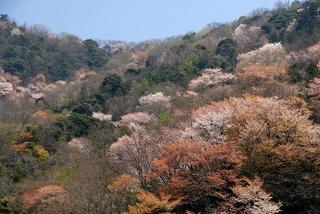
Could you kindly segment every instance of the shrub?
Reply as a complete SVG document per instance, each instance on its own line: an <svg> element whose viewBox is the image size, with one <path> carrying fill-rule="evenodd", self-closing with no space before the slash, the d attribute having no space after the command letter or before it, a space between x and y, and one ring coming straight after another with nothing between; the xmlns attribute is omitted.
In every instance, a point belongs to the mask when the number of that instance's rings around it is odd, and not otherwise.
<svg viewBox="0 0 320 214"><path fill-rule="evenodd" d="M82 104L81 104L75 107L72 112L80 114L88 115L88 116L92 115L93 111L91 105L86 103Z"/></svg>
<svg viewBox="0 0 320 214"><path fill-rule="evenodd" d="M246 66L240 69L241 71L238 72L239 76L243 78L257 78L263 80L273 80L278 78L282 76L287 74L287 72L286 68L282 66L278 66L268 65L269 66L263 65L248 65L250 66Z"/></svg>
<svg viewBox="0 0 320 214"><path fill-rule="evenodd" d="M314 78L316 76L320 75L320 70L314 62L310 61L304 61L306 62L301 61L303 62L297 62L290 66L289 69L289 73L292 82L298 82L305 81L307 82Z"/></svg>
<svg viewBox="0 0 320 214"><path fill-rule="evenodd" d="M165 111L160 113L159 112L158 118L158 122L161 124L159 125L164 125L168 123L171 116L171 112L169 111Z"/></svg>

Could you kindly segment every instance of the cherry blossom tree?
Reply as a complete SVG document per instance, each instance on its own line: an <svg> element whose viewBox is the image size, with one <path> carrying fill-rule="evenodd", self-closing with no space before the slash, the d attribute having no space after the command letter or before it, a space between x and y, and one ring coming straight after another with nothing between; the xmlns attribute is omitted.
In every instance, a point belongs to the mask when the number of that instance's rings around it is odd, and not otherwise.
<svg viewBox="0 0 320 214"><path fill-rule="evenodd" d="M305 106L304 102L300 99L286 99L282 100L277 98L266 98L250 96L246 96L243 98L230 98L229 100L218 102L214 102L211 104L203 107L194 112L191 119L191 125L186 127L183 133L183 138L205 142L216 143L220 143L235 139L239 142L248 143L256 140L260 142L267 139L275 140L280 143L288 143L292 142L299 143L316 142L319 127L313 125L309 119L311 112Z"/></svg>
<svg viewBox="0 0 320 214"><path fill-rule="evenodd" d="M152 122L155 118L156 117L152 114L147 113L143 112L136 112L134 113L130 113L125 115L121 117L120 123L125 125L129 125L133 123L136 124L146 124Z"/></svg>
<svg viewBox="0 0 320 214"><path fill-rule="evenodd" d="M240 52L244 52L245 51L249 48L256 46L259 42L259 38L261 33L261 31L260 27L254 26L250 26L250 27L244 24L240 24L235 30L233 36L233 37L237 44L239 49L240 49Z"/></svg>
<svg viewBox="0 0 320 214"><path fill-rule="evenodd" d="M201 76L193 80L189 83L189 88L192 90L198 90L206 88L210 88L216 86L223 85L228 83L237 78L236 77L236 76L232 74L228 73L224 73L220 70L222 69L206 69Z"/></svg>
<svg viewBox="0 0 320 214"><path fill-rule="evenodd" d="M272 98L252 97L248 96L243 98L234 98L230 99L230 104L233 111L233 115L229 137L230 141L235 141L246 158L243 169L249 174L260 176L266 185L268 191L277 196L277 199L281 199L285 207L292 206L292 204L298 204L308 209L314 205L308 201L318 200L315 192L319 191L319 185L313 182L320 174L316 171L311 172L304 167L307 165L313 169L318 168L317 163L319 160L319 152L320 127L314 124L310 119L310 111L304 107L303 101L299 102L298 98L281 100L277 98ZM304 181L305 176L311 176L308 182ZM303 189L305 192L296 191L296 189ZM294 185L294 189L288 187ZM294 197L294 203L291 201Z"/></svg>
<svg viewBox="0 0 320 214"><path fill-rule="evenodd" d="M139 108L141 108L141 109L151 113L155 113L163 111L170 108L171 106L171 102L170 104L171 98L170 96L166 96L161 92L157 92L157 93L144 96L139 99L139 104L140 104Z"/></svg>
<svg viewBox="0 0 320 214"><path fill-rule="evenodd" d="M249 40L250 39L247 32L247 25L243 24L240 24L235 30L233 35L234 39L237 43L237 44L242 51L244 49L246 44Z"/></svg>
<svg viewBox="0 0 320 214"><path fill-rule="evenodd" d="M81 91L81 82L77 81L73 82L58 81L53 84L49 84L47 87L43 89L45 103L53 110L56 111L61 111L64 107L69 105L73 99L77 99Z"/></svg>
<svg viewBox="0 0 320 214"><path fill-rule="evenodd" d="M3 96L5 96L11 93L12 91L13 93L13 85L11 83L5 82L0 82L0 97Z"/></svg>
<svg viewBox="0 0 320 214"><path fill-rule="evenodd" d="M313 125L309 118L311 113L305 108L300 108L296 106L296 101L292 100L282 100L274 98L249 97L251 96L243 98L233 98L229 100L233 110L232 127L233 131L237 130L234 137L238 139L239 142L247 145L250 141L254 144L269 139L277 142L281 144L298 143L306 144L316 142L319 135L318 131L319 127Z"/></svg>
<svg viewBox="0 0 320 214"><path fill-rule="evenodd" d="M145 187L147 184L147 176L151 169L152 161L157 155L159 150L159 146L153 141L153 137L147 133L145 129L141 127L136 125L133 129L133 133L129 136L126 135L118 139L118 141L112 144L107 152L107 154L110 158L113 163L119 165L128 172L135 176L139 179L141 186Z"/></svg>
<svg viewBox="0 0 320 214"><path fill-rule="evenodd" d="M314 45L307 48L307 49L294 52L290 52L289 56L288 57L289 61L292 62L306 61L310 60L316 63L320 69L320 44L316 44Z"/></svg>
<svg viewBox="0 0 320 214"><path fill-rule="evenodd" d="M70 141L67 144L68 147L76 149L80 151L81 152L89 152L90 146L92 143L93 142L88 139L83 137L79 138L74 138Z"/></svg>
<svg viewBox="0 0 320 214"><path fill-rule="evenodd" d="M242 67L246 65L277 65L282 66L287 64L286 52L284 48L281 43L270 43L272 44L267 44L260 48L249 52L248 53L240 54L237 58L239 66Z"/></svg>
<svg viewBox="0 0 320 214"><path fill-rule="evenodd" d="M201 109L194 113L192 119L192 124L184 130L183 135L184 138L192 140L205 142L216 143L221 143L225 142L227 138L225 134L227 129L229 126L229 121L232 115L232 111L228 108L223 106L208 106Z"/></svg>
<svg viewBox="0 0 320 214"><path fill-rule="evenodd" d="M266 192L263 188L263 183L260 178L257 177L251 180L245 177L241 177L232 189L233 196L226 199L222 203L219 207L213 209L211 213L213 214L230 213L237 213L258 214L262 213L267 214L274 214L279 213L282 206L280 202L275 203L272 199L271 194L266 193Z"/></svg>
<svg viewBox="0 0 320 214"><path fill-rule="evenodd" d="M180 166L185 166L189 168L191 163L198 160L202 149L211 148L211 146L229 144L235 142L239 150L245 157L244 161L242 165L245 172L251 175L258 175L263 178L263 182L267 184L267 191L277 194L286 207L290 204L291 196L297 201L305 206L313 206L302 198L307 196L311 200L317 200L313 190L320 187L314 183L306 183L303 181L305 176L309 176L310 171L304 169L305 162L312 168L317 168L320 133L320 127L309 120L311 113L304 101L297 97L282 99L274 97L257 97L248 95L241 98L231 98L227 100L213 103L203 107L194 112L191 119L194 122L184 130L184 138L201 141L199 147L187 152L187 144L179 149L184 154L197 154L193 157L188 156L188 164L184 163ZM276 210L276 207L267 203L268 197L264 197L264 201L255 205L255 213L259 213L262 210ZM308 193L302 193L293 189L285 189L287 185L283 182L288 182L293 186L298 186L303 189ZM319 172L313 171L310 178L313 182L319 175ZM171 167L162 166L163 172L171 170ZM179 180L179 184L186 186L185 180ZM176 160L184 160L179 157L175 157ZM280 170L280 174L273 173ZM290 192L290 196L283 193Z"/></svg>

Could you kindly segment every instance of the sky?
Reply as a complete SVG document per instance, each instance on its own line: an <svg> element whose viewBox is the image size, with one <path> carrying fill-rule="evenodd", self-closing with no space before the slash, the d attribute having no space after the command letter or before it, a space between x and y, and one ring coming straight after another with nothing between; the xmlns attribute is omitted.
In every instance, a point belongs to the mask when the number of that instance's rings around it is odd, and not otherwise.
<svg viewBox="0 0 320 214"><path fill-rule="evenodd" d="M29 26L35 24L45 25L51 32L56 33L67 32L78 36L83 39L120 40L130 42L136 42L151 39L162 39L171 36L180 35L192 31L197 31L209 24L215 22L229 22L249 13L254 9L261 8L272 8L277 0L0 0L0 14L7 14L19 24L26 24Z"/></svg>

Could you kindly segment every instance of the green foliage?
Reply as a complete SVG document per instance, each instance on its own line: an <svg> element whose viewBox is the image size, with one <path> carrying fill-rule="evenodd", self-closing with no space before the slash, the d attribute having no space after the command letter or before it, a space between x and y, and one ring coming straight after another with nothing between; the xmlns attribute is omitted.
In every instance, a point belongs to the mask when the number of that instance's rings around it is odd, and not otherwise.
<svg viewBox="0 0 320 214"><path fill-rule="evenodd" d="M82 114L86 115L91 116L93 112L92 106L91 105L87 103L82 103L84 104L80 104L75 107L72 112L80 114Z"/></svg>
<svg viewBox="0 0 320 214"><path fill-rule="evenodd" d="M219 55L215 55L217 56L214 56L212 60L214 65L219 67L225 70L231 69L229 62L223 57Z"/></svg>
<svg viewBox="0 0 320 214"><path fill-rule="evenodd" d="M15 143L18 137L20 132L22 131L20 127L18 125L14 124L0 124L0 141L2 145L5 145Z"/></svg>
<svg viewBox="0 0 320 214"><path fill-rule="evenodd" d="M72 113L71 115L64 120L61 121L65 139L69 140L73 138L74 137L79 137L87 135L89 131L89 128L97 121L91 117L86 115L76 113Z"/></svg>
<svg viewBox="0 0 320 214"><path fill-rule="evenodd" d="M65 51L54 56L54 63L52 64L47 64L49 65L48 76L50 81L64 80L70 77L73 69L72 61L68 54Z"/></svg>
<svg viewBox="0 0 320 214"><path fill-rule="evenodd" d="M38 162L42 162L48 159L49 157L49 152L46 150L40 149L42 150L38 150L36 154L36 157L35 157Z"/></svg>
<svg viewBox="0 0 320 214"><path fill-rule="evenodd" d="M296 49L309 46L317 42L320 34L319 26L320 24L320 18L317 11L319 10L320 6L320 2L316 0L309 0L311 1L306 1L301 5L294 4L287 10L283 9L274 11L272 15L266 24L262 28L265 35L273 42L277 42L281 41L290 47ZM288 29L288 27L292 24L292 29Z"/></svg>
<svg viewBox="0 0 320 214"><path fill-rule="evenodd" d="M107 55L105 51L101 48L99 48L99 46L97 42L91 39L88 39L83 42L86 49L87 57L87 63L90 69L97 69L102 68L104 64L105 64L107 59Z"/></svg>
<svg viewBox="0 0 320 214"><path fill-rule="evenodd" d="M79 102L82 103L89 103L91 102L93 97L93 92L89 89L91 88L83 86L82 88L81 86L81 90L79 96Z"/></svg>
<svg viewBox="0 0 320 214"><path fill-rule="evenodd" d="M34 157L37 162L42 162L48 159L49 157L49 152L46 150L41 146L39 145L34 144L36 143L29 143L27 147L31 152L33 157Z"/></svg>
<svg viewBox="0 0 320 214"><path fill-rule="evenodd" d="M146 68L151 69L155 68L157 65L157 57L152 55L150 55L146 60Z"/></svg>
<svg viewBox="0 0 320 214"><path fill-rule="evenodd" d="M36 164L33 158L27 155L22 155L16 156L14 155L3 161L5 162L6 168L9 168L10 170L10 178L11 178L13 182L18 182L30 175L31 175L34 173L36 166Z"/></svg>
<svg viewBox="0 0 320 214"><path fill-rule="evenodd" d="M153 81L157 83L165 82L167 81L172 82L177 84L186 86L187 84L187 80L186 73L178 68L179 67L165 67L165 66L160 68L159 72L157 72L157 75L153 76Z"/></svg>
<svg viewBox="0 0 320 214"><path fill-rule="evenodd" d="M57 149L59 144L58 143L59 140L64 139L64 134L63 125L64 124L59 121L55 121L43 127L41 127L34 132L34 142L42 146L50 153L54 153Z"/></svg>
<svg viewBox="0 0 320 214"><path fill-rule="evenodd" d="M190 32L192 33L188 33L182 37L182 40L190 40L194 38L196 34L195 32Z"/></svg>
<svg viewBox="0 0 320 214"><path fill-rule="evenodd" d="M3 18L2 21L6 22L9 26L8 28L0 28L0 65L4 70L13 74L17 75L24 80L27 81L38 74L43 73L49 81L65 80L71 77L73 73L73 71L81 67L87 67L94 69L98 69L102 68L108 59L108 55L104 49L99 47L97 43L93 40L86 40L82 43L79 38L67 34L60 36L52 37L46 29L41 27L36 27L31 30L19 27L21 34L17 35L11 35L11 29L16 28L16 24L7 18Z"/></svg>
<svg viewBox="0 0 320 214"><path fill-rule="evenodd" d="M286 32L286 30L289 25L297 15L295 11L291 10L278 10L280 11L275 11L271 18L269 20L267 24L262 27L262 29L268 36L272 42L277 42L282 40Z"/></svg>
<svg viewBox="0 0 320 214"><path fill-rule="evenodd" d="M13 214L14 212L14 211L10 204L11 201L10 198L6 197L0 197L0 213L7 214Z"/></svg>
<svg viewBox="0 0 320 214"><path fill-rule="evenodd" d="M169 55L163 59L159 60L159 56L153 55L149 55L146 61L146 69L144 69L144 78L150 82L157 84L165 82L170 82L186 88L188 81L189 81L199 74L201 70L207 67L211 67L213 65L212 60L214 53L213 51L206 48L207 47L200 43L193 44L197 41L195 36L186 35L186 37L168 48L165 55Z"/></svg>
<svg viewBox="0 0 320 214"><path fill-rule="evenodd" d="M316 64L314 62L310 61L305 61L307 62L297 62L290 66L289 70L289 74L291 78L292 82L299 82L303 81L307 82L311 80L315 77L319 75L320 75L320 71Z"/></svg>
<svg viewBox="0 0 320 214"><path fill-rule="evenodd" d="M207 47L202 44L198 43L199 44L194 45L193 52L191 57L193 66L195 67L197 71L194 73L192 74L198 75L200 70L202 70L205 68L213 66L211 60L215 53L211 50L206 48Z"/></svg>
<svg viewBox="0 0 320 214"><path fill-rule="evenodd" d="M24 76L24 73L26 69L26 65L24 61L22 59L16 58L11 58L9 59L2 64L4 70L14 75L20 75Z"/></svg>
<svg viewBox="0 0 320 214"><path fill-rule="evenodd" d="M100 90L104 97L113 97L117 95L124 95L126 92L126 88L125 84L120 76L116 74L109 74L103 81Z"/></svg>
<svg viewBox="0 0 320 214"><path fill-rule="evenodd" d="M86 136L93 139L96 142L102 147L116 140L117 132L115 128L111 123L107 122L99 121L91 117L91 113L89 115L86 108L91 108L92 107L88 104L82 104L77 107L77 112L73 111L69 116L57 120L44 127L40 127L39 129L34 131L34 142L42 146L46 150L50 153L56 152L60 145L60 141L68 141L74 138Z"/></svg>
<svg viewBox="0 0 320 214"><path fill-rule="evenodd" d="M73 167L69 166L66 166L59 168L55 173L56 180L57 178L59 182L63 182L67 181L71 179L76 175L76 171Z"/></svg>
<svg viewBox="0 0 320 214"><path fill-rule="evenodd" d="M199 75L200 73L200 69L194 65L194 61L191 59L187 59L187 61L186 59L182 65L182 68L190 77Z"/></svg>
<svg viewBox="0 0 320 214"><path fill-rule="evenodd" d="M169 121L171 114L171 112L169 111L166 111L159 113L158 117L158 121L160 125L166 125Z"/></svg>
<svg viewBox="0 0 320 214"><path fill-rule="evenodd" d="M102 122L100 123L96 123L90 127L90 129L88 135L88 139L89 137L92 141L96 143L96 147L97 147L99 151L103 151L110 145L117 140L117 138L125 134L129 131L123 128L117 128L112 124L108 122Z"/></svg>
<svg viewBox="0 0 320 214"><path fill-rule="evenodd" d="M279 160L279 156L269 151L267 152L263 151L260 155L265 161L255 163L256 173L263 178L265 187L267 191L272 192L274 196L283 203L283 207L284 213L308 213L308 211L319 210L320 199L319 195L320 187L317 181L320 175L320 169L316 163L316 157L312 157L311 152L303 158L297 156L296 154L295 160L287 160L283 163ZM313 214L317 212L309 212Z"/></svg>
<svg viewBox="0 0 320 214"><path fill-rule="evenodd" d="M89 179L98 177L96 181L100 182L102 187L106 187L107 176L100 175L102 167L95 171L91 171L94 162L101 158L102 166L113 169L120 173L131 173L121 168L106 165L105 150L122 136L129 135L134 131L126 126L116 126L109 122L97 120L91 116L93 111L102 111L112 115L114 121L119 120L124 113L138 111L139 98L144 95L161 91L172 98L175 113L154 109L156 113L156 121L145 126L153 138L154 130L179 128L189 121L189 117L195 109L213 100L222 100L227 97L241 96L245 92L274 96L278 94L295 95L295 85L287 83L287 76L275 78L271 81L251 78L245 79L239 75L238 81L224 86L214 86L198 96L184 94L190 80L198 77L206 67L219 67L226 71L234 71L236 66L237 47L235 42L230 38L234 25L223 25L211 28L201 35L194 33L172 39L168 42L147 44L143 47L137 46L123 50L111 56L92 39L82 41L78 38L70 35L52 37L43 29L28 30L20 26L21 35L12 35L10 31L18 26L13 22L9 21L7 17L1 15L0 20L8 23L9 27L0 29L0 66L10 73L19 76L26 84L38 74L43 73L49 81L66 80L72 78L74 70L81 68L100 70L97 77L105 76L99 89L94 86L96 79L84 78L80 94L61 107L65 112L58 111L51 114L47 123L31 125L29 131L34 137L22 142L28 142L27 147L18 151L11 144L17 141L20 132L25 130L15 124L0 124L0 178L24 185L23 181L33 176L46 173L54 168L53 176L56 182L73 183L71 190L78 189ZM319 209L319 182L320 170L316 150L302 152L303 148L298 148L295 154L289 156L292 144L288 145L288 150L276 151L277 145L270 148L262 147L257 149L258 159L249 164L236 158L243 170L239 175L252 176L259 175L264 182L264 187L275 198L284 204L284 213L294 213L297 209L303 213ZM307 1L291 8L265 12L242 21L249 27L262 25L263 35L259 41L264 42L264 37L268 38L270 42L281 41L288 50L299 48L318 42L320 33L319 7L320 1ZM224 182L216 174L221 173L221 177L228 175L230 168L229 163L223 171L217 169L207 176L202 172L221 162L220 156L211 164L201 164L197 167L189 166L185 173L190 175L191 184L183 188L190 194L191 208L200 210L220 204L219 198L227 196L213 185L199 182L199 178L205 176L205 180L212 179L214 183ZM320 74L317 62L307 61L299 61L289 66L289 75L292 82L302 86ZM77 137L85 137L91 140L90 153L77 153L80 157L68 154L63 149L67 142ZM0 213L12 213L8 200L0 197ZM314 121L319 122L319 105L310 103L306 106L313 111ZM174 192L185 184L185 180L172 179ZM130 62L133 55L137 56L136 65L126 71L121 69ZM120 203L133 201L135 193L129 192ZM90 180L87 193L91 200L95 183ZM149 185L156 193L164 179ZM118 74L111 74L105 63L114 56L109 70L123 72ZM74 165L65 162L65 158L75 161ZM80 197L75 192L69 191L71 197ZM222 152L229 158L230 148ZM85 177L74 185L74 179ZM61 96L61 102L67 100L66 96ZM281 93L279 88L290 91ZM89 160L88 168L82 168ZM288 30L294 19L296 23ZM261 44L257 42L248 49ZM232 190L228 188L228 194L232 195ZM218 192L219 197L214 196L213 192ZM156 156L151 158L156 158L160 154L149 154ZM121 206L121 210L125 211L126 207ZM0 187L8 183L1 182ZM202 190L194 192L192 188ZM248 125L241 124L241 129ZM196 152L206 150L196 149ZM181 174L181 169L175 170ZM176 92L182 93L179 97ZM297 12L299 8L305 9ZM196 160L199 155L195 153ZM204 159L212 156L206 155Z"/></svg>
<svg viewBox="0 0 320 214"><path fill-rule="evenodd" d="M299 36L304 35L306 35L312 40L309 42L313 43L318 41L318 37L320 33L320 28L319 30L320 22L319 10L320 8L320 1L316 0L312 0L310 1L306 1L304 4L304 9L299 17L299 19L297 23L296 29Z"/></svg>
<svg viewBox="0 0 320 214"><path fill-rule="evenodd" d="M214 62L213 64L220 67L225 70L230 71L232 71L234 68L236 64L236 46L235 42L231 39L224 39L226 40L222 40L218 45L215 52L216 55L213 60Z"/></svg>

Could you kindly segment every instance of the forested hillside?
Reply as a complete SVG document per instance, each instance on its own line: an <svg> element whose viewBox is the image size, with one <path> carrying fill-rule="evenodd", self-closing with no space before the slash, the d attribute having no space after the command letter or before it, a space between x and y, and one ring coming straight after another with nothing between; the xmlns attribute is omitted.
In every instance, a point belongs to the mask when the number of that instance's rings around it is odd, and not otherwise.
<svg viewBox="0 0 320 214"><path fill-rule="evenodd" d="M82 40L76 36L64 33L57 35L51 33L43 26L18 26L8 15L1 15L0 20L0 213L128 213L133 214L154 213L226 213L267 214L284 213L315 214L320 213L320 0L310 0L303 2L295 1L291 4L279 2L273 10L259 9L230 23L208 25L203 30L161 40L153 40L136 43L109 41Z"/></svg>

